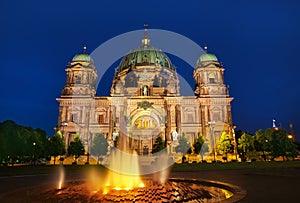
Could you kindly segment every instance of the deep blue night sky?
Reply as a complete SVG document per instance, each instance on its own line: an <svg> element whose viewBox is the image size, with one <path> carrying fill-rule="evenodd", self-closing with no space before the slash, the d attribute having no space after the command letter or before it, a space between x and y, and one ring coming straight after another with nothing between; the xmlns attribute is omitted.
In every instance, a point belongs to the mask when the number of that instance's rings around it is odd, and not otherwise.
<svg viewBox="0 0 300 203"><path fill-rule="evenodd" d="M0 121L13 120L20 124L46 130L48 135L52 135L57 122L58 104L55 98L60 96L61 90L65 82L65 67L75 54L81 52L85 43L90 53L102 43L113 37L126 32L142 29L144 23L148 23L151 29L163 29L181 34L191 39L201 46L208 45L209 52L215 53L224 66L226 83L230 86L230 93L235 99L232 104L233 120L237 128L253 133L260 128L264 129L272 126L272 118L276 119L278 125L287 128L290 121L294 124L295 131L299 136L300 128L300 88L299 84L300 64L299 56L300 38L300 1L273 0L261 1L257 0L247 1L226 0L228 1L184 1L180 4L173 0L155 1L61 1L12 1L5 0L0 6L0 23L1 27L0 38L0 59L1 65L0 84ZM179 73L187 64L175 58L173 62Z"/></svg>

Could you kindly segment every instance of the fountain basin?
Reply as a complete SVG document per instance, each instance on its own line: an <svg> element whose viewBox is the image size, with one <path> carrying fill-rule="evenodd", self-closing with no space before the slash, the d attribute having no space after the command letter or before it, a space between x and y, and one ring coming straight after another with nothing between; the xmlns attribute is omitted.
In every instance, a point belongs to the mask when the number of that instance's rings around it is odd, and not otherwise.
<svg viewBox="0 0 300 203"><path fill-rule="evenodd" d="M33 202L208 202L206 203L215 202L235 202L243 198L246 194L246 192L237 186L219 182L193 179L187 179L171 178L164 184L159 184L149 179L143 180L145 186L141 188L136 188L129 190L118 190L111 188L102 188L98 190L91 190L90 186L86 181L80 180L66 182L62 189L57 189L42 187L26 189L17 191L15 194L10 194L10 196L14 202L20 201ZM7 200L10 199L7 195Z"/></svg>

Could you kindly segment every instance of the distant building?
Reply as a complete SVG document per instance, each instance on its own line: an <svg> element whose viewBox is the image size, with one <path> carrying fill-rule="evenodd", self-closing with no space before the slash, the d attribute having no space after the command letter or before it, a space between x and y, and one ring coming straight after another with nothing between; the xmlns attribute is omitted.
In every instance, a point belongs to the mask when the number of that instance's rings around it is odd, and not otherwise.
<svg viewBox="0 0 300 203"><path fill-rule="evenodd" d="M215 55L208 53L202 54L199 58L193 75L195 83L194 96L180 96L180 84L176 70L168 56L163 52L151 46L147 33L142 40L142 45L124 56L115 72L109 96L97 96L96 89L97 72L92 58L86 52L75 55L66 68L66 82L61 97L57 99L59 106L58 128L63 134L67 147L74 137L78 133L87 149L95 134L100 132L104 134L109 142L113 145L113 139L118 138L118 147L136 150L140 154L146 154L151 153L155 140L159 136L169 145L185 134L191 145L199 135L204 135L207 141L212 145L214 140L218 138L224 130L231 135L233 131L231 109L232 98L224 81L224 68Z"/></svg>

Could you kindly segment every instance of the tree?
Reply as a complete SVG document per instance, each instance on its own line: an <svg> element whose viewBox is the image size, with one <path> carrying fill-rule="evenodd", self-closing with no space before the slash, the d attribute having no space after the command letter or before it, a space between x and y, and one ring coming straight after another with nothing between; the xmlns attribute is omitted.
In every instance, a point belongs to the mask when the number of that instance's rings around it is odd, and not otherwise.
<svg viewBox="0 0 300 203"><path fill-rule="evenodd" d="M244 132L246 131L239 130L235 130L235 139L236 143L238 143L238 139L241 138L241 137L244 133L249 134L249 133Z"/></svg>
<svg viewBox="0 0 300 203"><path fill-rule="evenodd" d="M282 156L284 160L285 159L289 156L290 157L294 157L297 155L297 151L296 146L289 138L288 140L288 134L285 129L280 128L278 129L268 129L265 131L270 131L272 138L270 142L270 148L271 153L274 158L277 157Z"/></svg>
<svg viewBox="0 0 300 203"><path fill-rule="evenodd" d="M25 143L25 136L23 137L20 132L20 126L18 126L15 122L11 121L4 121L0 126L0 156L3 161L4 162L8 163L9 162L13 164L14 162L17 158L19 156L29 155L29 152L24 150L27 149L24 147Z"/></svg>
<svg viewBox="0 0 300 203"><path fill-rule="evenodd" d="M285 159L288 157L293 157L297 156L297 152L296 145L288 138L288 134L285 129L279 128L273 129L275 128L269 128L264 131L259 129L256 133L255 138L255 147L257 151L262 151L263 153L263 157L266 161L266 156L265 152L268 152L274 158L281 156Z"/></svg>
<svg viewBox="0 0 300 203"><path fill-rule="evenodd" d="M209 150L208 144L206 143L204 138L203 135L199 135L201 136L198 136L194 144L193 143L194 153L196 154L200 154L201 156L202 161L203 161L203 157L204 153L208 152Z"/></svg>
<svg viewBox="0 0 300 203"><path fill-rule="evenodd" d="M55 135L50 138L49 145L49 152L53 157L54 155L54 164L55 166L55 161L57 156L60 156L65 154L66 152L65 148L65 144L62 137L61 133L58 131Z"/></svg>
<svg viewBox="0 0 300 203"><path fill-rule="evenodd" d="M77 164L77 158L78 160L79 156L83 155L85 151L84 148L84 147L78 135L76 134L73 141L69 143L71 144L69 145L68 150L68 155L74 156L75 157L75 161Z"/></svg>
<svg viewBox="0 0 300 203"><path fill-rule="evenodd" d="M179 145L175 147L175 150L176 152L185 153L183 154L187 153L190 148L190 146L185 136L184 135L178 140L179 144Z"/></svg>
<svg viewBox="0 0 300 203"><path fill-rule="evenodd" d="M93 139L91 147L91 154L98 157L98 163L99 161L99 157L102 156L106 155L108 151L108 147L109 145L106 139L102 133L97 133Z"/></svg>
<svg viewBox="0 0 300 203"><path fill-rule="evenodd" d="M241 153L243 158L248 155L247 154L247 153L254 150L254 137L251 135L246 133L242 133L244 134L238 139L238 148Z"/></svg>
<svg viewBox="0 0 300 203"><path fill-rule="evenodd" d="M296 147L297 151L300 151L300 142L296 141L294 143Z"/></svg>
<svg viewBox="0 0 300 203"><path fill-rule="evenodd" d="M12 121L5 121L2 123L0 123L0 159L3 163L7 163L9 161L12 165L16 161L28 161L34 159L45 157L47 156L47 152L46 147L48 144L48 140L45 131L38 129L34 129L31 127L27 127L19 125Z"/></svg>
<svg viewBox="0 0 300 203"><path fill-rule="evenodd" d="M226 156L226 160L227 158L227 154L229 153L233 153L234 149L234 145L233 143L231 138L230 140L230 135L225 132L222 132L222 133L219 140L217 144L217 150L219 154L223 155L225 154Z"/></svg>
<svg viewBox="0 0 300 203"><path fill-rule="evenodd" d="M266 133L261 129L259 129L255 134L254 146L256 151L261 151L262 153L263 158L266 162L266 153L270 152L270 145L269 141L273 138L272 137L270 133Z"/></svg>
<svg viewBox="0 0 300 203"><path fill-rule="evenodd" d="M29 128L22 129L22 135L27 134L26 143L27 144L23 147L26 147L35 162L38 159L47 157L49 154L47 149L48 141L49 143L47 136L46 137L46 132L40 129L33 130L33 129L29 127Z"/></svg>
<svg viewBox="0 0 300 203"><path fill-rule="evenodd" d="M154 145L153 146L152 153L156 153L159 152L165 148L165 144L161 137L159 136L158 136L155 141Z"/></svg>

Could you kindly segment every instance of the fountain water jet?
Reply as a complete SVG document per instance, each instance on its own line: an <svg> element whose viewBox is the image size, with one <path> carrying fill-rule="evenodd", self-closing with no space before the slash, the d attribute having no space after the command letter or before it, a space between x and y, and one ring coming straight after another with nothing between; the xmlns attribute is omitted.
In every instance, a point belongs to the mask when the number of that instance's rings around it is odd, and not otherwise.
<svg viewBox="0 0 300 203"><path fill-rule="evenodd" d="M154 172L152 176L153 181L159 184L164 184L168 179L170 170L169 168L169 164L170 158L167 152L164 152L160 153L156 160L152 165L152 171Z"/></svg>
<svg viewBox="0 0 300 203"><path fill-rule="evenodd" d="M59 170L58 174L59 172L58 178L59 176L57 188L58 190L62 189L62 188L64 184L65 177L65 173L64 170L63 165L61 165L59 166Z"/></svg>
<svg viewBox="0 0 300 203"><path fill-rule="evenodd" d="M104 185L103 193L107 193L110 189L121 190L130 190L134 188L144 187L144 183L142 181L140 177L140 174L138 160L138 156L136 152L134 151L131 153L126 153L126 152L116 149L111 152L111 155L109 165L110 171L108 171L108 173L105 183L106 181L105 187Z"/></svg>
<svg viewBox="0 0 300 203"><path fill-rule="evenodd" d="M102 185L104 184L104 175L106 174L102 174L94 168L92 168L88 173L88 181L87 181L89 186L89 190L93 193L95 193L95 191L100 191L98 190L102 189Z"/></svg>

